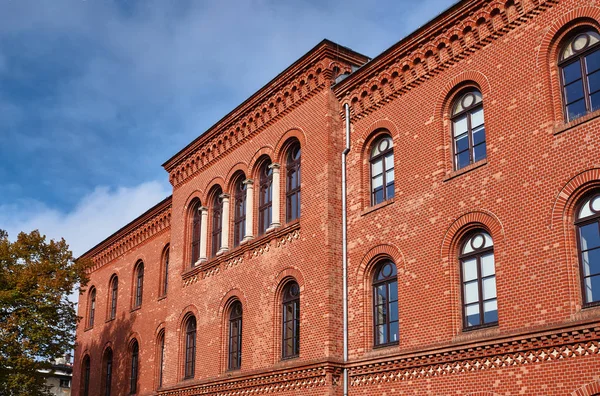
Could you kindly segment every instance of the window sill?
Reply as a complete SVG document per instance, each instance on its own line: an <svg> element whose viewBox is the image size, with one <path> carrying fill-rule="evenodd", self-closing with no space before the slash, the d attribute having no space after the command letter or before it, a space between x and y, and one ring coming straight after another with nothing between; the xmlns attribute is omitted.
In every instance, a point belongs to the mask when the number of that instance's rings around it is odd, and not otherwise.
<svg viewBox="0 0 600 396"><path fill-rule="evenodd" d="M453 342L459 342L470 341L483 338L487 338L496 336L500 334L500 330L498 322L494 323L462 329L460 333L453 338Z"/></svg>
<svg viewBox="0 0 600 396"><path fill-rule="evenodd" d="M600 316L600 302L594 302L596 303L586 304L582 306L580 311L572 315L572 319L577 321L582 320L596 318Z"/></svg>
<svg viewBox="0 0 600 396"><path fill-rule="evenodd" d="M116 318L110 318L108 319L107 320L106 318L105 323L109 323L115 321Z"/></svg>
<svg viewBox="0 0 600 396"><path fill-rule="evenodd" d="M141 308L141 306L137 306L139 307L135 307L130 310L130 313L133 313L140 310Z"/></svg>
<svg viewBox="0 0 600 396"><path fill-rule="evenodd" d="M455 178L469 172L481 167L487 164L487 159L488 158L484 159L469 165L458 170L453 171L447 174L445 178L442 180L445 182Z"/></svg>
<svg viewBox="0 0 600 396"><path fill-rule="evenodd" d="M82 331L87 332L93 329L95 327L92 326L88 327L84 328L84 330Z"/></svg>
<svg viewBox="0 0 600 396"><path fill-rule="evenodd" d="M363 210L360 215L364 216L368 214L395 203L395 197L394 197L373 206L371 206Z"/></svg>
<svg viewBox="0 0 600 396"><path fill-rule="evenodd" d="M588 122L592 120L600 117L600 109L595 111L587 114L569 122L558 125L554 127L553 134L556 135L560 134L566 131L574 128L580 125Z"/></svg>
<svg viewBox="0 0 600 396"><path fill-rule="evenodd" d="M300 223L298 219L281 227L277 227L265 234L263 234L247 241L229 251L219 256L211 258L188 270L182 274L182 278L184 281L196 275L219 265L224 262L226 262L244 255L245 253L263 245L266 243L271 241L300 228Z"/></svg>
<svg viewBox="0 0 600 396"><path fill-rule="evenodd" d="M167 298L167 294L163 295L159 297L158 297L157 301L161 301Z"/></svg>

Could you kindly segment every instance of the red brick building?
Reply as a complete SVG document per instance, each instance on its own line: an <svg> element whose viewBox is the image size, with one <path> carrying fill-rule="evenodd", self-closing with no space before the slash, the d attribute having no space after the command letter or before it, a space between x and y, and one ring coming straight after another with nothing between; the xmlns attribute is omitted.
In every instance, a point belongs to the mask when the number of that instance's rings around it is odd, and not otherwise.
<svg viewBox="0 0 600 396"><path fill-rule="evenodd" d="M460 2L372 60L325 40L164 164L173 186L173 194L85 254L94 260L89 287L81 297L73 388L81 394L240 395L268 394L323 395L357 395L600 395L600 2L578 0L477 0ZM348 317L344 320L345 294Z"/></svg>

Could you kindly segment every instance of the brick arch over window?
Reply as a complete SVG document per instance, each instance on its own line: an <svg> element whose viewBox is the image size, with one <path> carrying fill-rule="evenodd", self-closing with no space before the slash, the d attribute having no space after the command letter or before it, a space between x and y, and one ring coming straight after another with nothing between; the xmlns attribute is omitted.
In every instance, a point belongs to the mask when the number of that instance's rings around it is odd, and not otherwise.
<svg viewBox="0 0 600 396"><path fill-rule="evenodd" d="M270 146L264 146L257 151L254 155L248 165L248 170L247 177L253 179L257 179L258 177L257 173L265 157L268 157L271 161L274 157L274 149ZM257 182L257 180L254 181Z"/></svg>
<svg viewBox="0 0 600 396"><path fill-rule="evenodd" d="M494 242L495 250L500 246L504 238L504 229L500 220L492 213L488 211L480 210L466 213L457 218L448 228L443 238L440 250L441 254L441 266L448 270L449 278L448 276L452 313L451 312L452 324L452 328L457 334L462 331L461 296L461 281L458 254L459 247L468 233L476 229L483 229L487 231ZM496 259L496 267L500 261Z"/></svg>
<svg viewBox="0 0 600 396"><path fill-rule="evenodd" d="M560 81L560 71L558 67L558 56L561 45L566 37L575 29L584 26L591 26L600 32L600 7L590 6L583 6L569 10L553 21L541 40L536 58L536 66L541 69L541 74L544 78L545 87L548 91L547 97L551 98L550 104L553 118L559 125L565 121L563 116L561 86Z"/></svg>
<svg viewBox="0 0 600 396"><path fill-rule="evenodd" d="M197 198L201 205L204 202L203 197L205 196L204 191L200 190L194 190L194 191L190 193L186 199L185 204L183 205L181 210L184 217L187 221L187 217L191 208L190 206L193 202L194 204Z"/></svg>
<svg viewBox="0 0 600 396"><path fill-rule="evenodd" d="M225 185L225 181L221 176L216 176L209 181L206 185L203 191L207 192L202 202L205 202L205 206L210 206L212 203L212 196L217 189L221 189L222 190Z"/></svg>
<svg viewBox="0 0 600 396"><path fill-rule="evenodd" d="M306 142L306 136L304 131L300 128L293 128L284 133L280 138L275 147L273 155L274 162L282 164L285 163L287 151L291 142L295 139L300 143L300 147L304 149Z"/></svg>
<svg viewBox="0 0 600 396"><path fill-rule="evenodd" d="M223 185L225 189L224 191L233 195L234 191L234 183L236 183L238 178L240 174L248 175L248 165L244 162L238 162L229 170L227 175L222 185Z"/></svg>
<svg viewBox="0 0 600 396"><path fill-rule="evenodd" d="M570 395L573 396L592 396L600 394L600 379L598 379L586 385L585 385L571 393Z"/></svg>
<svg viewBox="0 0 600 396"><path fill-rule="evenodd" d="M398 282L398 286L405 283L399 280L406 274L404 256L397 246L390 244L382 244L371 248L363 257L355 275L356 277L356 284L363 290L359 290L358 297L362 303L362 316L361 320L362 330L362 345L365 350L372 350L374 337L373 332L373 295L372 288L375 271L383 260L391 260L396 267ZM406 288L398 287L398 304L401 305L403 301L407 301L408 296L404 294ZM400 313L403 308L399 308ZM402 331L400 333L402 337Z"/></svg>

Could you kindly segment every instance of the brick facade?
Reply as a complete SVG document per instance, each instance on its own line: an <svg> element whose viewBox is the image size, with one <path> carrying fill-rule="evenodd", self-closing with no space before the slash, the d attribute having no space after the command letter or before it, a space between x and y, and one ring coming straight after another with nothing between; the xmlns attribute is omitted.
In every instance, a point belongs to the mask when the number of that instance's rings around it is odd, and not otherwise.
<svg viewBox="0 0 600 396"><path fill-rule="evenodd" d="M600 307L584 306L574 213L581 198L600 186L600 110L566 123L564 119L557 56L562 41L572 30L586 26L600 28L600 2L576 0L488 1L462 1L372 60L325 40L166 163L174 194L85 254L96 262L89 275L97 293L94 326L88 326L89 294L81 295L73 389L77 395L83 388L84 356L90 357L89 395L103 394L105 373L104 350L113 350L112 395L130 393L131 341L139 343L138 395L244 395L259 394L342 395L342 369L349 369L349 395L592 395L600 393ZM464 325L459 249L465 236L474 229L483 229L493 238L498 312L498 324L471 330ZM487 158L455 171L450 116L453 99L466 86L482 92L487 150ZM380 259L391 259L397 266L399 342L386 347L374 347L372 279ZM348 238L349 362L343 363L342 320L342 235L341 154L344 148L345 104L351 108L351 148L347 158ZM369 157L372 143L384 130L392 137L394 148L394 197L372 207ZM257 236L260 172L266 158L280 166L279 226ZM282 290L291 279L300 285L300 352L297 358L282 359ZM252 238L233 248L234 186L241 174L253 182ZM291 141L301 144L301 217L286 223L286 161ZM212 202L216 186L230 196L228 251L211 252ZM190 213L196 199L208 209L205 234L207 259L192 267ZM243 306L242 368L228 370L229 309L235 300ZM191 314L197 323L194 378L184 379L185 325ZM144 263L143 304L134 310L135 266L140 260ZM116 273L119 284L116 319L110 320L110 279ZM169 246L168 289L163 293L165 247ZM159 387L160 338L164 335L162 383Z"/></svg>

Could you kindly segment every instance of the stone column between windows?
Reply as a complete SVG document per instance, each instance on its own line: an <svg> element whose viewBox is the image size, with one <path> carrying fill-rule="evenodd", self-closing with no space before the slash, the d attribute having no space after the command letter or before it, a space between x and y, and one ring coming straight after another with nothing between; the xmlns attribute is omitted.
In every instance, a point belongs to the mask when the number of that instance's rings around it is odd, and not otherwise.
<svg viewBox="0 0 600 396"><path fill-rule="evenodd" d="M207 252L208 230L208 208L203 206L198 209L201 213L201 221L200 244L200 256L198 262L202 262L207 260Z"/></svg>
<svg viewBox="0 0 600 396"><path fill-rule="evenodd" d="M270 225L266 231L269 231L281 226L280 219L280 164L276 163L273 163L268 167L272 169L272 220Z"/></svg>
<svg viewBox="0 0 600 396"><path fill-rule="evenodd" d="M229 233L230 201L230 195L226 193L222 193L220 197L222 201L222 214L221 223L222 221L221 230L221 247L217 253L217 255L223 254L229 250L228 241L229 243Z"/></svg>
<svg viewBox="0 0 600 396"><path fill-rule="evenodd" d="M253 239L253 220L254 208L253 199L254 195L253 190L253 179L248 179L243 182L246 186L246 199L245 204L246 208L245 231L245 235L242 241L242 243L246 242Z"/></svg>

